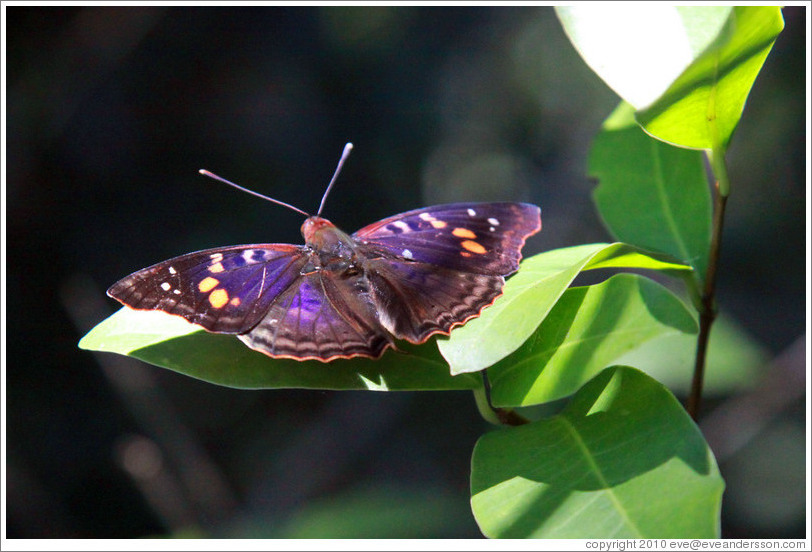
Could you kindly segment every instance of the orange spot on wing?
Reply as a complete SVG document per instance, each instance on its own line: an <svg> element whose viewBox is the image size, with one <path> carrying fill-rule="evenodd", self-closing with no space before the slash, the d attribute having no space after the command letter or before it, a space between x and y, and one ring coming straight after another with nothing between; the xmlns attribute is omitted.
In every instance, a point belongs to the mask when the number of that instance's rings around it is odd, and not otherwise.
<svg viewBox="0 0 812 552"><path fill-rule="evenodd" d="M448 225L444 222L439 220L431 220L430 223L434 228L439 229L445 228Z"/></svg>
<svg viewBox="0 0 812 552"><path fill-rule="evenodd" d="M487 251L482 245L475 241L467 240L461 242L462 247L467 250L473 253L479 254L483 254Z"/></svg>
<svg viewBox="0 0 812 552"><path fill-rule="evenodd" d="M224 268L221 262L218 262L213 264L209 267L209 271L213 273L217 273L225 271L224 270Z"/></svg>
<svg viewBox="0 0 812 552"><path fill-rule="evenodd" d="M204 293L213 289L221 282L213 277L205 277L198 285L199 290Z"/></svg>
<svg viewBox="0 0 812 552"><path fill-rule="evenodd" d="M467 238L472 239L476 238L476 234L468 229L457 227L452 232L453 235L460 238Z"/></svg>
<svg viewBox="0 0 812 552"><path fill-rule="evenodd" d="M209 302L213 307L218 309L222 307L227 303L229 299L228 294L224 289L220 288L214 290L209 296Z"/></svg>
<svg viewBox="0 0 812 552"><path fill-rule="evenodd" d="M240 305L241 301L239 297L235 297L231 299L230 304L235 307Z"/></svg>

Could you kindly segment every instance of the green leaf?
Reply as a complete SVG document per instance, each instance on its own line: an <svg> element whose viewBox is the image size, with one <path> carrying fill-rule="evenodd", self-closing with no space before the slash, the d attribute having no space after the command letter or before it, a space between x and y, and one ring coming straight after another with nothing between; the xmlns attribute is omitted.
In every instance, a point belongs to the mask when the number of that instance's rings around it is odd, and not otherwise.
<svg viewBox="0 0 812 552"><path fill-rule="evenodd" d="M556 9L566 33L586 62L610 87L638 110L637 119L647 132L666 142L697 149L725 148L738 122L751 87L777 36L784 27L780 7L684 6L613 4L607 7L588 5Z"/></svg>
<svg viewBox="0 0 812 552"><path fill-rule="evenodd" d="M492 538L718 538L723 483L711 452L698 429L671 393L655 380L632 368L614 367L603 371L574 396L562 414L522 426L495 431L482 437L474 449L472 461L472 509L483 534Z"/></svg>
<svg viewBox="0 0 812 552"><path fill-rule="evenodd" d="M285 388L386 390L441 390L474 389L482 385L479 375L451 376L447 365L432 342L417 347L406 343L397 345L402 352L389 351L379 360L363 359L339 360L328 363L271 358L250 349L233 336L212 334L178 317L155 311L140 311L123 308L91 330L78 344L84 349L122 354L208 382L235 388Z"/></svg>
<svg viewBox="0 0 812 552"><path fill-rule="evenodd" d="M583 270L602 268L636 268L657 270L669 273L690 273L691 268L667 255L654 253L621 243L609 244L591 244L548 251L523 261L520 270L507 281L502 296L478 318L453 331L449 337L437 339L440 350L451 367L451 374L475 372L493 365L520 347L533 333L577 275Z"/></svg>
<svg viewBox="0 0 812 552"><path fill-rule="evenodd" d="M697 330L696 323L682 301L662 286L642 276L630 274L621 274L595 285L568 289L559 300L535 332L520 348L488 370L488 376L492 386L491 399L494 406L525 406L547 402L571 395L596 374L623 354L656 337L672 334L694 334Z"/></svg>
<svg viewBox="0 0 812 552"><path fill-rule="evenodd" d="M762 66L784 24L780 8L776 6L768 7L747 6L733 8L717 40L694 61L656 102L638 112L637 119L647 132L662 140L686 147L701 149L725 149L740 119L747 97Z"/></svg>
<svg viewBox="0 0 812 552"><path fill-rule="evenodd" d="M626 125L620 124L620 114L628 104L622 104L609 119L593 145L589 158L589 174L599 180L599 186L595 189L593 198L604 223L616 239L648 249L667 253L692 265L697 278L702 278L705 273L710 242L712 210L710 192L701 153L674 147L649 137L628 117Z"/></svg>

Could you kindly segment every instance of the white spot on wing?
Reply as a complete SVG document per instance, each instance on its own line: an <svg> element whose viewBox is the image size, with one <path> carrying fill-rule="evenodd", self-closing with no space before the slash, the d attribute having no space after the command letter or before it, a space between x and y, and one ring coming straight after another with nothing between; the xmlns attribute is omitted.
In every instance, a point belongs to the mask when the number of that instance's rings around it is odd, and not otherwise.
<svg viewBox="0 0 812 552"><path fill-rule="evenodd" d="M168 269L169 273L173 275L177 273L176 269L173 268L175 267L170 266Z"/></svg>
<svg viewBox="0 0 812 552"><path fill-rule="evenodd" d="M413 259L413 255L411 251L408 249L404 249L401 254L404 258L409 259Z"/></svg>
<svg viewBox="0 0 812 552"><path fill-rule="evenodd" d="M399 228L405 232L410 230L408 224L403 221L396 221L392 224L396 227Z"/></svg>
<svg viewBox="0 0 812 552"><path fill-rule="evenodd" d="M494 226L499 226L500 224L499 220L495 218L488 218L487 220L489 224L493 225Z"/></svg>
<svg viewBox="0 0 812 552"><path fill-rule="evenodd" d="M178 289L174 289L173 292L174 294L179 295L181 294L181 291Z"/></svg>
<svg viewBox="0 0 812 552"><path fill-rule="evenodd" d="M419 218L425 221L428 221L435 220L433 216L431 214L424 212L419 215Z"/></svg>
<svg viewBox="0 0 812 552"><path fill-rule="evenodd" d="M489 231L492 232L496 231L495 230L495 229L492 225L490 228L489 226Z"/></svg>
<svg viewBox="0 0 812 552"><path fill-rule="evenodd" d="M160 287L165 291L169 291L171 289L171 285L167 282L163 282Z"/></svg>
<svg viewBox="0 0 812 552"><path fill-rule="evenodd" d="M472 217L476 216L476 212L474 209L470 208L467 210L468 215Z"/></svg>

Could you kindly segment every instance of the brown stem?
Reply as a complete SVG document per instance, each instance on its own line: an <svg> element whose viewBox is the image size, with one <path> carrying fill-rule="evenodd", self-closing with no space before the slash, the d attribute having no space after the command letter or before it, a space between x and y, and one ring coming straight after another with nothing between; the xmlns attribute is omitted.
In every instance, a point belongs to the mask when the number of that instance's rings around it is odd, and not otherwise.
<svg viewBox="0 0 812 552"><path fill-rule="evenodd" d="M716 187L712 235L708 263L701 300L701 306L695 368L690 395L688 399L687 410L693 419L697 420L699 412L701 399L710 330L717 313L715 301L715 290L725 209L727 201L727 195L720 192L718 180Z"/></svg>
<svg viewBox="0 0 812 552"><path fill-rule="evenodd" d="M503 425L516 426L523 425L529 423L529 420L518 414L513 409L493 408L494 411L499 420Z"/></svg>

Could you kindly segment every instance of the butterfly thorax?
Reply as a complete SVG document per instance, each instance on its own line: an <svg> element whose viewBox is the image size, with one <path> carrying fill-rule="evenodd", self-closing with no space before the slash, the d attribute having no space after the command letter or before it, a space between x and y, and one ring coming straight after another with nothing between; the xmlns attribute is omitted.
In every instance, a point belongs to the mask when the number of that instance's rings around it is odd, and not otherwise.
<svg viewBox="0 0 812 552"><path fill-rule="evenodd" d="M301 231L307 247L310 251L310 262L306 265L306 269L319 270L328 270L336 272L357 272L357 249L353 240L349 235L340 230L328 220L318 216L311 216L302 224Z"/></svg>

